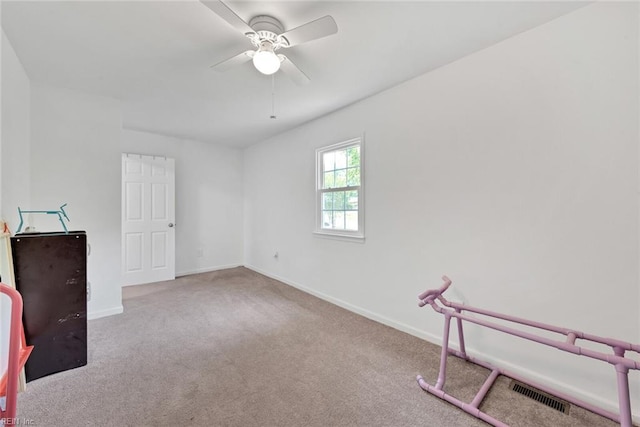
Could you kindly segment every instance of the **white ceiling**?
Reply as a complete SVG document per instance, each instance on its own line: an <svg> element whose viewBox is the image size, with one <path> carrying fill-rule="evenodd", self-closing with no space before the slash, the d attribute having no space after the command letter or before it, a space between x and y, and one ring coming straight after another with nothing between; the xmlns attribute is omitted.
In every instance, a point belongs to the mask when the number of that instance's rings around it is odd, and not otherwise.
<svg viewBox="0 0 640 427"><path fill-rule="evenodd" d="M250 48L249 40L198 1L178 1L2 1L2 26L32 81L117 98L123 102L123 127L197 140L244 147L336 110L553 19L585 5L579 2L526 2L338 1L226 2L245 22L256 15L266 14L277 17L288 30L328 14L334 17L339 29L337 34L288 49L285 53L312 79L308 86L298 86L279 71L275 76L275 120L269 118L272 111L272 78L258 73L249 62L224 73L211 70L209 66Z"/></svg>

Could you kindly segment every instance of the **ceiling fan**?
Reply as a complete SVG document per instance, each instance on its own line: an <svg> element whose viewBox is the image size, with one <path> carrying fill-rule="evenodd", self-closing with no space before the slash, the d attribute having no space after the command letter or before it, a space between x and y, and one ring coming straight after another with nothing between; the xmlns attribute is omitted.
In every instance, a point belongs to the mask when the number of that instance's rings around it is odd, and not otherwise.
<svg viewBox="0 0 640 427"><path fill-rule="evenodd" d="M259 72L268 75L274 74L280 69L287 74L298 84L306 84L311 80L288 58L282 54L276 53L279 49L291 47L334 34L338 31L337 25L334 19L328 15L286 31L280 21L271 16L263 15L254 16L248 23L241 18L221 0L200 0L203 4L245 35L254 46L256 50L247 50L210 67L220 71L225 71L234 66L252 60L255 67Z"/></svg>

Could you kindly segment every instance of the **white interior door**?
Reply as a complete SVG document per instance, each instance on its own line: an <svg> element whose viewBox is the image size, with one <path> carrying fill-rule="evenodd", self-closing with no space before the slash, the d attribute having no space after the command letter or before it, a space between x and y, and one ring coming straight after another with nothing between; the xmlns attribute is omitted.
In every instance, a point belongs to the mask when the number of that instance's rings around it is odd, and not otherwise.
<svg viewBox="0 0 640 427"><path fill-rule="evenodd" d="M122 250L123 286L175 279L175 183L174 159L125 153L122 157Z"/></svg>

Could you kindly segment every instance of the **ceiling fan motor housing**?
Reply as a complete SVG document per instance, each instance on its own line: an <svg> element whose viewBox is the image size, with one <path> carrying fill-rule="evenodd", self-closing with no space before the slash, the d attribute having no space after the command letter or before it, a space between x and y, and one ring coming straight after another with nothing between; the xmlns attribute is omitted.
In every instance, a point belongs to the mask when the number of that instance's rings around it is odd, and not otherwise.
<svg viewBox="0 0 640 427"><path fill-rule="evenodd" d="M289 43L284 37L279 37L280 34L284 33L284 27L280 21L268 15L258 15L250 20L248 24L256 33L255 35L251 34L247 35L255 46L259 47L263 41L269 41L273 45L273 49L275 50L281 47L288 47Z"/></svg>

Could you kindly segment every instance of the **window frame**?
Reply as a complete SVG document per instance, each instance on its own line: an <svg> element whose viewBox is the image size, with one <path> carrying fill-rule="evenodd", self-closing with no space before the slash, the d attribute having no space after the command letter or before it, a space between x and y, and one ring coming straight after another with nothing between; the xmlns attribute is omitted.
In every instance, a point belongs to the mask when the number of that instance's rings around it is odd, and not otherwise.
<svg viewBox="0 0 640 427"><path fill-rule="evenodd" d="M339 239L359 241L363 242L365 237L364 230L365 223L364 218L365 205L364 202L364 165L365 161L364 146L364 137L357 137L338 143L321 147L316 149L316 177L315 184L316 200L315 229L314 234L323 237L330 237ZM322 188L324 181L324 169L323 158L325 153L358 146L360 151L360 186L350 186L327 189ZM322 208L323 194L328 192L349 191L358 190L358 230L339 230L322 228L323 212Z"/></svg>

